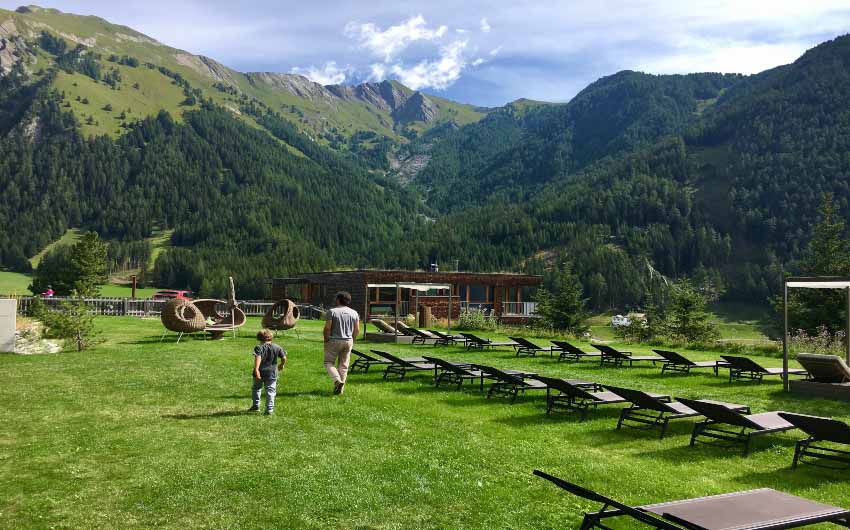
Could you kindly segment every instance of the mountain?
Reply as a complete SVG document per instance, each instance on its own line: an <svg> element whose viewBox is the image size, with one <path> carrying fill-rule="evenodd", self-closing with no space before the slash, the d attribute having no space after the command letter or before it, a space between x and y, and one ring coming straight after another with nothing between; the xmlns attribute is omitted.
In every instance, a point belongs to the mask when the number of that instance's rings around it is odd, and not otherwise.
<svg viewBox="0 0 850 530"><path fill-rule="evenodd" d="M833 193L846 216L850 183L850 37L841 37L813 48L794 63L751 76L704 73L659 76L626 70L600 79L563 105L521 99L498 109L482 109L414 91L394 81L325 87L295 74L238 72L208 58L171 48L133 30L104 21L31 6L0 15L0 186L4 191L0 223L16 229L0 232L0 266L25 270L30 256L70 228L94 229L116 245L141 241L160 229L173 229L172 245L145 274L155 284L218 294L227 275L237 271L246 296L263 296L263 278L299 271L344 266L417 267L433 261L459 262L465 270L523 270L537 273L570 261L595 309L638 306L659 277L688 277L708 291L735 300L763 300L774 291L784 270L794 270L810 235L822 193Z"/></svg>
<svg viewBox="0 0 850 530"><path fill-rule="evenodd" d="M320 143L343 147L348 139L359 133L369 133L397 142L406 142L406 137L446 122L464 124L476 121L485 114L485 110L416 92L396 82L366 83L355 87L323 86L297 74L258 72L240 73L210 58L170 47L130 28L113 24L94 16L80 16L29 5L13 12L0 10L0 37L6 44L0 46L0 70L7 72L20 60L31 73L41 69L51 61L34 43L44 31L105 58L115 57L116 61L106 61L108 71L116 70L121 79L121 94L110 93L111 87L89 82L85 77L66 72L56 79L56 88L71 96L73 112L79 114L93 115L98 124L81 124L83 134L119 134L118 130L107 126L110 116L75 104L77 95L117 109L130 109L135 117L154 116L161 107L176 115L186 109L179 89L169 85L171 80L133 67L120 59L125 57L176 73L218 104L239 113L246 100L257 100L293 122L300 130ZM140 88L128 90L137 84Z"/></svg>
<svg viewBox="0 0 850 530"><path fill-rule="evenodd" d="M850 130L850 37L844 36L814 47L794 63L751 76L706 74L655 76L626 71L598 80L564 106L539 106L518 112L513 104L493 112L478 123L424 138L409 148L413 152L427 151L430 161L411 182L425 191L428 205L441 210L457 238L489 233L498 216L509 215L519 229L506 229L488 243L521 264L534 255L574 261L588 293L601 308L639 303L649 269L674 277L693 275L708 284L725 286L727 298L762 301L775 290L783 270L793 270L809 239L823 193L833 193L842 212L847 216L850 181L850 160L846 155Z"/></svg>

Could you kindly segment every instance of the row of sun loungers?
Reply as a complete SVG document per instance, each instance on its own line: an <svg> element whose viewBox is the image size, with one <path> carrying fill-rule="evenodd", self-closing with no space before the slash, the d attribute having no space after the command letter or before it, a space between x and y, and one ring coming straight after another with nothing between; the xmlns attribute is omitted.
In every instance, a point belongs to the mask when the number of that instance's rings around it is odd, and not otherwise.
<svg viewBox="0 0 850 530"><path fill-rule="evenodd" d="M826 467L850 466L850 451L839 450L823 442L850 445L850 426L837 420L780 411L773 411L754 414L747 405L708 400L690 399L595 383L591 381L547 377L533 372L505 369L463 362L454 362L431 356L401 358L387 352L373 350L368 354L354 350L357 359L351 368L366 371L373 365L385 365L384 378L397 375L401 380L411 373L431 373L436 386L450 384L461 390L465 382L475 384L483 393L486 381L491 383L486 397L503 396L514 402L519 395L529 391L545 391L547 414L557 410L578 411L581 421L585 420L588 411L601 405L626 404L619 416L617 428L658 429L661 439L665 436L670 421L687 418L701 417L705 418L694 424L690 440L691 446L701 443L729 446L741 446L745 455L749 452L753 439L760 436L795 429L803 430L809 437L796 444L793 467L805 459Z"/></svg>

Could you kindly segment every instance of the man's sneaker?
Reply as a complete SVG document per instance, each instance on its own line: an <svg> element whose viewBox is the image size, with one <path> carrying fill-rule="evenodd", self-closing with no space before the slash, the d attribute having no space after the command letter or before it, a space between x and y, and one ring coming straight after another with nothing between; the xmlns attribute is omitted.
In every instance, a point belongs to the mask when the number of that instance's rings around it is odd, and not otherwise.
<svg viewBox="0 0 850 530"><path fill-rule="evenodd" d="M339 382L338 394L341 395L344 393L345 382L341 382L340 384Z"/></svg>
<svg viewBox="0 0 850 530"><path fill-rule="evenodd" d="M255 405L254 405L247 409L247 412L255 412L259 411L259 407Z"/></svg>
<svg viewBox="0 0 850 530"><path fill-rule="evenodd" d="M338 381L334 383L334 388L333 393L334 395L338 395L342 393L342 389L344 385L342 382Z"/></svg>

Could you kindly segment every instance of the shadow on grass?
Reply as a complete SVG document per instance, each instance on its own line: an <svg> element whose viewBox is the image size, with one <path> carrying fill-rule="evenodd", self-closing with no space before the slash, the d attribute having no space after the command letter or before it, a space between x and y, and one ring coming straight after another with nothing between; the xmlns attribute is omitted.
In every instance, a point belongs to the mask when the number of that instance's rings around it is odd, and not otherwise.
<svg viewBox="0 0 850 530"><path fill-rule="evenodd" d="M278 391L276 395L277 398L286 397L296 397L313 396L324 397L332 395L332 388L329 384L327 389L298 390L282 391ZM346 387L348 387L347 383Z"/></svg>
<svg viewBox="0 0 850 530"><path fill-rule="evenodd" d="M588 415L584 422L580 421L580 414L577 412L555 412L546 414L544 405L536 414L532 414L521 416L512 416L496 418L493 422L516 428L525 428L542 425L563 424L567 424L579 426L588 426L593 425L593 420L605 419L603 415Z"/></svg>
<svg viewBox="0 0 850 530"><path fill-rule="evenodd" d="M751 443L748 455L743 455L743 445L726 446L718 444L712 444L700 443L694 446L689 446L689 436L683 439L683 445L679 447L641 452L636 456L649 459L661 459L673 462L710 460L719 459L747 459L750 455L754 457L764 451L769 451L778 446L789 449L789 462L793 453L794 441L779 438L768 441L762 440L756 440Z"/></svg>
<svg viewBox="0 0 850 530"><path fill-rule="evenodd" d="M748 472L734 478L743 484L764 487L774 487L778 485L786 489L791 485L796 489L816 488L826 483L837 483L850 481L850 477L846 469L829 469L802 464L795 470L791 468L792 458L790 454L786 466L774 469L757 472Z"/></svg>
<svg viewBox="0 0 850 530"><path fill-rule="evenodd" d="M164 415L161 417L165 419L178 420L214 419L225 417L234 417L256 415L256 412L250 412L246 410L237 410L235 411L222 411L194 414L178 414Z"/></svg>

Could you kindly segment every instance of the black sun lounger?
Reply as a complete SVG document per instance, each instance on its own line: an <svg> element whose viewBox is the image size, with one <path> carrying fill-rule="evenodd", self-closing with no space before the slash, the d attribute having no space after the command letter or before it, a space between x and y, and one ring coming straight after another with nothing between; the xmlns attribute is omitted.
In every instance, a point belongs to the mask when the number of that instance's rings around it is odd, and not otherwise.
<svg viewBox="0 0 850 530"><path fill-rule="evenodd" d="M845 383L850 382L850 369L841 357L830 355L800 353L796 357L797 360L810 375L811 380L820 383Z"/></svg>
<svg viewBox="0 0 850 530"><path fill-rule="evenodd" d="M796 444L792 468L796 468L799 463L808 463L815 466L838 469L845 469L850 468L850 451L837 449L823 444L823 442L850 446L850 425L836 419L785 412L779 412L781 417L808 435L807 439L799 440Z"/></svg>
<svg viewBox="0 0 850 530"><path fill-rule="evenodd" d="M701 437L717 440L721 443L726 442L726 447L740 444L744 445L743 454L747 455L753 437L766 434L781 432L794 429L794 425L780 416L779 412L767 412L755 414L743 414L717 402L679 398L678 401L695 410L707 418L706 420L696 423L692 432L690 446L695 445Z"/></svg>
<svg viewBox="0 0 850 530"><path fill-rule="evenodd" d="M460 334L468 340L467 345L467 349L478 348L482 349L487 348L507 346L513 347L517 343L511 342L494 342L489 339L485 339L469 333L462 333Z"/></svg>
<svg viewBox="0 0 850 530"><path fill-rule="evenodd" d="M519 392L524 392L528 390L547 390L546 384L536 379L524 379L522 374L517 374L506 372L490 366L477 365L477 368L484 372L486 378L494 380L489 389L487 396L488 399L495 395L507 396L511 397L511 402L515 401Z"/></svg>
<svg viewBox="0 0 850 530"><path fill-rule="evenodd" d="M479 382L479 388L483 391L484 380L487 375L476 367L467 363L460 363L447 361L443 359L426 356L423 358L429 363L434 364L434 378L435 386L439 387L442 382L446 382L450 384L456 384L459 390L465 381Z"/></svg>
<svg viewBox="0 0 850 530"><path fill-rule="evenodd" d="M397 357L387 352L382 351L372 350L372 352L384 357L392 362L386 368L384 374L384 380L391 374L399 375L401 379L405 378L408 372L434 371L435 365L423 362L415 362Z"/></svg>
<svg viewBox="0 0 850 530"><path fill-rule="evenodd" d="M432 334L437 337L441 339L442 344L448 345L461 344L466 344L468 341L468 339L464 337L456 335L451 335L435 330L427 330Z"/></svg>
<svg viewBox="0 0 850 530"><path fill-rule="evenodd" d="M591 352L586 352L566 341L552 340L551 342L560 349L560 353L558 361L569 360L579 361L584 358L597 358L601 357L601 353L597 351Z"/></svg>
<svg viewBox="0 0 850 530"><path fill-rule="evenodd" d="M765 368L753 360L748 357L721 355L721 358L728 363L728 367L730 371L729 377L729 381L744 379L749 379L761 382L764 376L782 376L783 372L783 368ZM798 375L807 376L808 372L804 369L789 368L789 375Z"/></svg>
<svg viewBox="0 0 850 530"><path fill-rule="evenodd" d="M660 428L660 438L664 437L670 420L700 416L699 412L680 402L673 401L668 397L659 397L639 390L627 389L605 385L604 388L622 397L632 405L621 411L617 427L619 429L624 426L639 429ZM710 401L731 409L749 413L749 406Z"/></svg>
<svg viewBox="0 0 850 530"><path fill-rule="evenodd" d="M666 350L654 349L654 352L664 358L661 374L663 374L668 371L685 373L689 373L691 369L706 368L711 368L716 376L719 374L719 368L723 366L728 366L728 362L719 360L711 361L693 361L676 352Z"/></svg>
<svg viewBox="0 0 850 530"><path fill-rule="evenodd" d="M634 507L535 469L534 474L575 495L602 504L601 509L596 512L586 513L580 528L586 530L595 528L606 530L610 528L603 520L614 517L628 517L648 526L661 530L781 530L828 522L850 528L850 510L821 503L768 488L764 488Z"/></svg>
<svg viewBox="0 0 850 530"><path fill-rule="evenodd" d="M595 409L598 405L625 403L625 399L609 391L605 391L599 384L587 381L568 379L553 378L537 375L533 377L547 385L547 414L556 409L575 410L579 412L581 422L585 420L587 412L591 407Z"/></svg>
<svg viewBox="0 0 850 530"><path fill-rule="evenodd" d="M665 358L657 356L634 356L628 351L618 350L610 346L601 344L592 344L592 346L601 352L600 365L611 364L617 367L623 367L627 362L629 367L633 366L633 362L638 362L642 361L647 362L663 362Z"/></svg>
<svg viewBox="0 0 850 530"><path fill-rule="evenodd" d="M353 371L361 370L367 373L372 365L387 365L392 363L388 359L376 357L356 350L352 349L352 353L356 358L350 366L350 370Z"/></svg>
<svg viewBox="0 0 850 530"><path fill-rule="evenodd" d="M558 352L561 350L557 346L553 347L540 347L527 339L520 337L507 337L516 343L514 347L516 351L516 356L525 355L532 356L536 356L537 353L548 352L552 356L553 352Z"/></svg>
<svg viewBox="0 0 850 530"><path fill-rule="evenodd" d="M444 341L438 337L430 334L418 329L409 327L405 331L413 336L411 343L414 344L427 344L428 341L434 341L433 345L436 346L444 344Z"/></svg>

